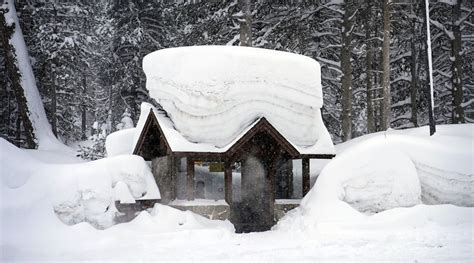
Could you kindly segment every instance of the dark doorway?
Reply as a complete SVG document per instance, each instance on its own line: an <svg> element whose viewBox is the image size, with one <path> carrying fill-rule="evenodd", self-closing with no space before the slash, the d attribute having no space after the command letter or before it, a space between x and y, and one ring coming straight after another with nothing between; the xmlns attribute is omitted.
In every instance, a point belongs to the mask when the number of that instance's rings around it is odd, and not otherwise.
<svg viewBox="0 0 474 263"><path fill-rule="evenodd" d="M270 189L271 184L269 179L268 170L260 159L249 154L242 162L241 174L241 202L235 202L232 204L231 217L237 232L252 232L269 230L274 224L273 205L273 201L270 194Z"/></svg>

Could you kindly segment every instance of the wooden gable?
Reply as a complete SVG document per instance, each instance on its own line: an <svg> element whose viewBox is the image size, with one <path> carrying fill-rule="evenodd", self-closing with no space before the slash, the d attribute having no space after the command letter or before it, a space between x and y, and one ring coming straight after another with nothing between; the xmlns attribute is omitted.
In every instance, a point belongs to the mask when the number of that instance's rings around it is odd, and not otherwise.
<svg viewBox="0 0 474 263"><path fill-rule="evenodd" d="M281 149L285 152L292 158L298 158L299 154L298 150L290 143L285 138L280 132L277 131L265 117L262 117L252 128L235 143L230 147L226 153L229 159L233 157L237 154L242 151L245 146L249 144L254 137L260 134L265 134L275 141Z"/></svg>
<svg viewBox="0 0 474 263"><path fill-rule="evenodd" d="M171 149L167 140L151 108L150 111L133 152L133 154L141 156L146 160L150 160L155 157L165 156L171 154Z"/></svg>

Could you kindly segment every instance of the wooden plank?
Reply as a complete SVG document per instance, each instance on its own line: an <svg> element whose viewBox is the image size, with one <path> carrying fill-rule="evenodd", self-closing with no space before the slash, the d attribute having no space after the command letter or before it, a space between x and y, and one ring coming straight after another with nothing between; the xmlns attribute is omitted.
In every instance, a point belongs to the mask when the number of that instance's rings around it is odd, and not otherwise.
<svg viewBox="0 0 474 263"><path fill-rule="evenodd" d="M333 154L303 154L299 156L300 157L295 159L299 159L308 158L313 159L331 159L335 157L337 155Z"/></svg>
<svg viewBox="0 0 474 263"><path fill-rule="evenodd" d="M310 159L308 158L303 158L302 161L302 181L303 197L309 192L310 188Z"/></svg>
<svg viewBox="0 0 474 263"><path fill-rule="evenodd" d="M225 186L225 198L226 202L230 205L232 205L232 167L230 162L225 162L224 164L224 168Z"/></svg>
<svg viewBox="0 0 474 263"><path fill-rule="evenodd" d="M221 161L226 159L226 157L225 153L207 152L173 152L173 155L179 157L190 157L195 160L198 161L198 160L205 161Z"/></svg>
<svg viewBox="0 0 474 263"><path fill-rule="evenodd" d="M187 192L186 190L187 196L187 200L194 200L194 160L191 158L187 158L187 169L186 186Z"/></svg>

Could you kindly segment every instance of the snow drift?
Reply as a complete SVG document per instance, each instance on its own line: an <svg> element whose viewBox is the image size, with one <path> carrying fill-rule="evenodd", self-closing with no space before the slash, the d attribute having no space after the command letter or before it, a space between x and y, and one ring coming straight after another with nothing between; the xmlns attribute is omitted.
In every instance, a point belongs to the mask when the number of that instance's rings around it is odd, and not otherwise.
<svg viewBox="0 0 474 263"><path fill-rule="evenodd" d="M138 156L119 156L86 163L70 164L52 164L43 162L34 158L26 152L19 149L0 138L0 145L1 151L9 154L0 155L1 177L1 215L12 213L11 209L23 211L28 216L30 208L40 202L46 202L50 207L65 224L74 224L85 221L90 223L99 228L104 228L113 225L116 212L114 204L115 200L122 196L115 196L114 188L118 182L126 183L129 193L135 198L159 198L159 192L150 170L142 158Z"/></svg>
<svg viewBox="0 0 474 263"><path fill-rule="evenodd" d="M302 201L300 207L291 212L279 222L276 229L293 229L295 225L315 227L319 224L336 221L355 222L368 219L365 214L381 213L371 220L386 218L392 208L413 206L421 203L428 204L448 204L462 206L474 206L474 170L472 164L474 154L472 150L474 125L453 125L439 126L436 136L429 137L426 127L404 131L390 131L369 135L337 146L338 156L323 169L314 186ZM451 215L453 221L472 210L460 210L461 215ZM434 207L432 211L443 208Z"/></svg>
<svg viewBox="0 0 474 263"><path fill-rule="evenodd" d="M59 258L63 261L89 256L86 251L99 248L101 252L112 249L121 249L124 243L141 241L146 236L166 233L199 230L198 235L223 236L234 232L233 225L227 221L213 221L189 212L184 212L158 204L148 212L141 212L132 222L112 226L116 211L113 201L124 198L126 194L134 199L142 197L159 198L159 193L148 167L140 156L118 156L97 161L73 164L60 164L42 161L32 157L28 151L19 149L0 138L0 250L0 260L43 260L48 261ZM81 253L72 258L69 253L77 253ZM108 228L98 232L96 228ZM124 258L112 258L116 260Z"/></svg>
<svg viewBox="0 0 474 263"><path fill-rule="evenodd" d="M328 145L332 146L332 142L322 121L320 109L323 103L322 96L320 65L311 58L290 53L256 48L221 46L196 46L159 50L147 55L143 61L143 67L147 77L147 88L152 96L164 109L172 121L175 129L190 142L205 143L221 148L227 146L247 127L260 117L264 117L293 144L303 147L310 147L316 144L318 140L329 141Z"/></svg>

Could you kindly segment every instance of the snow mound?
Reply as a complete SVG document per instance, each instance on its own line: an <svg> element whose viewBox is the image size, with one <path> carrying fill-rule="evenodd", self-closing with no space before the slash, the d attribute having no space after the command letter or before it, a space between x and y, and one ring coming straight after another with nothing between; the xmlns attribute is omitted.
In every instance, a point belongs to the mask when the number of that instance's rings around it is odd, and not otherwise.
<svg viewBox="0 0 474 263"><path fill-rule="evenodd" d="M0 139L1 154L0 158L1 176L1 214L5 215L11 213L30 214L29 210L38 203L43 202L66 224L76 224L80 222L88 222L99 228L104 228L113 225L116 212L114 204L116 198L114 188L120 181L125 185L130 194L134 199L145 198L155 199L160 197L158 189L151 173L150 169L142 158L138 156L120 156L102 159L97 161L72 164L56 164L46 163L34 158L29 154L17 148L3 139Z"/></svg>
<svg viewBox="0 0 474 263"><path fill-rule="evenodd" d="M322 176L319 184L324 184L324 178L330 178L331 181L337 180L342 189L333 189L337 192L342 193L338 196L345 202L346 202L359 211L367 213L374 213L393 208L411 206L421 203L421 189L415 166L408 156L396 149L384 144L380 144L381 138L376 138L344 153L333 162L329 163L327 167L322 174L327 173L331 174L331 177ZM333 177L338 174L337 179ZM359 156L359 158L354 158L354 156Z"/></svg>
<svg viewBox="0 0 474 263"><path fill-rule="evenodd" d="M168 232L173 232L186 230L205 229L225 230L227 232L231 233L235 232L235 228L228 220L224 221L218 220L211 220L189 211L182 211L165 205L155 204L154 208L149 212L141 212L135 219L130 222L131 225L136 225L142 227L146 227L146 232L157 232L161 233Z"/></svg>
<svg viewBox="0 0 474 263"><path fill-rule="evenodd" d="M130 128L128 129L120 130L112 133L107 136L105 145L107 154L108 158L109 157L125 154L131 154L133 151L134 142L133 138L134 138L136 132L136 128Z"/></svg>
<svg viewBox="0 0 474 263"><path fill-rule="evenodd" d="M308 218L315 218L319 221L327 221L357 218L361 216L356 210L370 214L401 206L412 206L421 203L421 189L415 166L409 158L401 152L383 143L383 138L376 138L352 148L339 155L323 169L312 189L301 202L301 207Z"/></svg>
<svg viewBox="0 0 474 263"><path fill-rule="evenodd" d="M470 125L448 125L439 127L440 133L429 138L426 128L413 129L404 131L389 131L362 137L353 142L349 142L350 146L346 145L337 146L338 156L324 167L314 186L301 202L301 206L290 213L280 221L276 228L283 229L290 229L297 225L312 227L322 223L338 221L353 222L367 219L366 214L378 213L383 214L390 214L391 209L399 207L413 206L421 203L430 204L449 204L461 206L474 206L474 170L472 164L474 157L472 149L474 139L471 132L474 127ZM369 218L383 218L379 215ZM426 217L423 222L430 221ZM439 208L441 212L446 210Z"/></svg>
<svg viewBox="0 0 474 263"><path fill-rule="evenodd" d="M330 140L322 121L320 109L323 105L320 70L319 64L311 58L290 53L256 48L223 46L197 46L158 50L144 57L143 67L147 77L147 88L152 96L163 108L172 120L175 129L191 142L205 143L224 148L247 127L260 117L264 117L293 144L306 147L314 146L319 139Z"/></svg>

